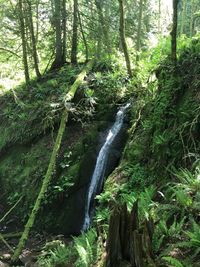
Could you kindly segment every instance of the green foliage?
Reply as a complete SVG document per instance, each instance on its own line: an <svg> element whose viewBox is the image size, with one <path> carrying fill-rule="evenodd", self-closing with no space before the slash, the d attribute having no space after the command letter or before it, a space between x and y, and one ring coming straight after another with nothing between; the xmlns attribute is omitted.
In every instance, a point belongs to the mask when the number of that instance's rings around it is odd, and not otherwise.
<svg viewBox="0 0 200 267"><path fill-rule="evenodd" d="M183 187L186 191L198 192L200 188L200 181L198 177L199 173L198 168L197 171L194 175L191 171L190 171L187 169L180 169L180 171L175 173L176 177L177 177L181 184L178 184Z"/></svg>
<svg viewBox="0 0 200 267"><path fill-rule="evenodd" d="M184 267L184 266L181 262L180 260L179 262L179 260L169 256L164 256L166 257L162 257L162 261L163 260L170 264L170 266L177 267Z"/></svg>
<svg viewBox="0 0 200 267"><path fill-rule="evenodd" d="M75 266L78 267L88 267L95 263L98 257L99 249L97 241L97 235L95 231L96 230L91 229L91 230L79 237L75 238L74 239L74 245L76 250L78 254L78 258L75 263Z"/></svg>
<svg viewBox="0 0 200 267"><path fill-rule="evenodd" d="M192 227L191 231L186 231L186 235L189 237L190 241L189 241L192 247L196 248L200 248L200 228L199 224L197 224L194 220L192 223ZM200 253L200 250L198 250L198 253Z"/></svg>
<svg viewBox="0 0 200 267"><path fill-rule="evenodd" d="M128 165L128 164L123 166L123 173L128 179L128 186L131 188L135 188L136 186L137 190L139 188L143 189L147 185L149 181L149 177L147 172L146 171L143 166L142 166L138 163L139 164L130 165L132 164Z"/></svg>
<svg viewBox="0 0 200 267"><path fill-rule="evenodd" d="M61 241L57 240L47 243L43 249L42 256L39 257L37 262L38 266L45 267L65 266L86 267L90 266L96 262L100 254L100 243L97 243L97 235L96 230L92 229L78 237L74 237L70 243L66 245Z"/></svg>
<svg viewBox="0 0 200 267"><path fill-rule="evenodd" d="M47 243L43 250L43 255L39 257L37 262L38 266L43 267L48 267L63 266L73 260L74 255L72 255L71 244L70 244L67 246L62 242L58 240L57 239L58 242L55 241L57 240L55 240L50 243Z"/></svg>

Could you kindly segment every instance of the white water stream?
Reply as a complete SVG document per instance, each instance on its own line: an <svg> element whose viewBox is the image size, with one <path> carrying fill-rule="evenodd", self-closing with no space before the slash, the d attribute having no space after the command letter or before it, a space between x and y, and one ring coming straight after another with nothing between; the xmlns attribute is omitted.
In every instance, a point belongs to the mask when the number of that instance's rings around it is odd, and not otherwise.
<svg viewBox="0 0 200 267"><path fill-rule="evenodd" d="M99 187L100 188L101 188L103 183L107 160L110 148L117 135L121 129L123 125L124 118L126 113L126 111L130 105L130 103L129 103L124 106L120 108L116 115L115 123L113 125L109 131L104 144L103 145L98 155L94 171L92 177L88 192L86 204L85 209L85 214L84 223L82 229L82 231L86 231L89 227L90 223L90 212L91 204L93 201L97 193Z"/></svg>

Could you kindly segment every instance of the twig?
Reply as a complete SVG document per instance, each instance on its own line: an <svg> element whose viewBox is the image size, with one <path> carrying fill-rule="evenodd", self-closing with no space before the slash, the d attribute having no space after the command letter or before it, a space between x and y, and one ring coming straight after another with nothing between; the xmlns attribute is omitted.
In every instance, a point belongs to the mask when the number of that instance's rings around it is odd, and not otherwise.
<svg viewBox="0 0 200 267"><path fill-rule="evenodd" d="M4 51L13 55L19 58L21 57L16 53L8 49L1 47L0 46L0 50Z"/></svg>
<svg viewBox="0 0 200 267"><path fill-rule="evenodd" d="M13 210L19 203L22 199L23 197L22 195L19 199L11 208L0 220L0 223L2 223L5 219Z"/></svg>
<svg viewBox="0 0 200 267"><path fill-rule="evenodd" d="M13 254L14 252L13 248L9 245L2 235L1 233L0 235L0 239Z"/></svg>
<svg viewBox="0 0 200 267"><path fill-rule="evenodd" d="M14 232L10 233L1 234L2 237L7 239L10 238L20 237L22 234L22 232L20 232L12 233Z"/></svg>

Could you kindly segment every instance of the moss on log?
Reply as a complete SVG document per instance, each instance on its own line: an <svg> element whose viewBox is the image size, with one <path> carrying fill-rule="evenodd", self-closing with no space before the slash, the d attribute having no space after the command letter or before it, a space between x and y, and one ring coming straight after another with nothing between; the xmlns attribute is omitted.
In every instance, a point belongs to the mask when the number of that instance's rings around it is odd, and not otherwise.
<svg viewBox="0 0 200 267"><path fill-rule="evenodd" d="M31 213L27 222L25 226L24 231L20 239L17 247L12 258L12 262L16 261L20 255L24 247L29 235L31 229L35 221L36 216L40 208L42 201L44 198L49 184L51 180L52 174L54 170L56 162L56 158L58 154L60 148L63 135L65 130L66 124L68 120L69 110L65 108L62 114L61 120L58 132L56 139L50 159L50 160L46 174L43 181L42 186L35 203ZM66 94L65 99L65 103L70 103L73 99L76 92L78 88L82 83L88 71L93 68L94 60L90 61L78 76L74 83Z"/></svg>

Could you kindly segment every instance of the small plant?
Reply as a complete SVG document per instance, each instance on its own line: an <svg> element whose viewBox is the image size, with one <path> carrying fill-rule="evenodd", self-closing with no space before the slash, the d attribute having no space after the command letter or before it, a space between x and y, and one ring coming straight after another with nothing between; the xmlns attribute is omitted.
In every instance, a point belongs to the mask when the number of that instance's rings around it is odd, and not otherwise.
<svg viewBox="0 0 200 267"><path fill-rule="evenodd" d="M153 186L149 186L149 187L145 189L145 191L140 194L139 197L139 210L140 218L144 219L144 218L148 220L151 216L151 213L153 213L153 209L158 205L153 201L153 197L155 196L156 188Z"/></svg>
<svg viewBox="0 0 200 267"><path fill-rule="evenodd" d="M37 263L39 267L47 267L64 266L68 263L70 263L73 259L73 250L71 250L71 244L67 246L62 242L59 240L54 240L54 241L47 243L44 248L42 252L42 256L39 257Z"/></svg>
<svg viewBox="0 0 200 267"><path fill-rule="evenodd" d="M88 267L95 263L98 257L99 252L98 249L97 236L96 230L92 229L86 233L81 235L82 236L76 237L74 239L74 247L78 255L78 257L75 263L75 266L78 267Z"/></svg>
<svg viewBox="0 0 200 267"><path fill-rule="evenodd" d="M162 257L162 261L163 260L168 263L171 265L169 266L178 267L184 267L184 266L179 260L174 258L170 256L164 256L166 257Z"/></svg>

